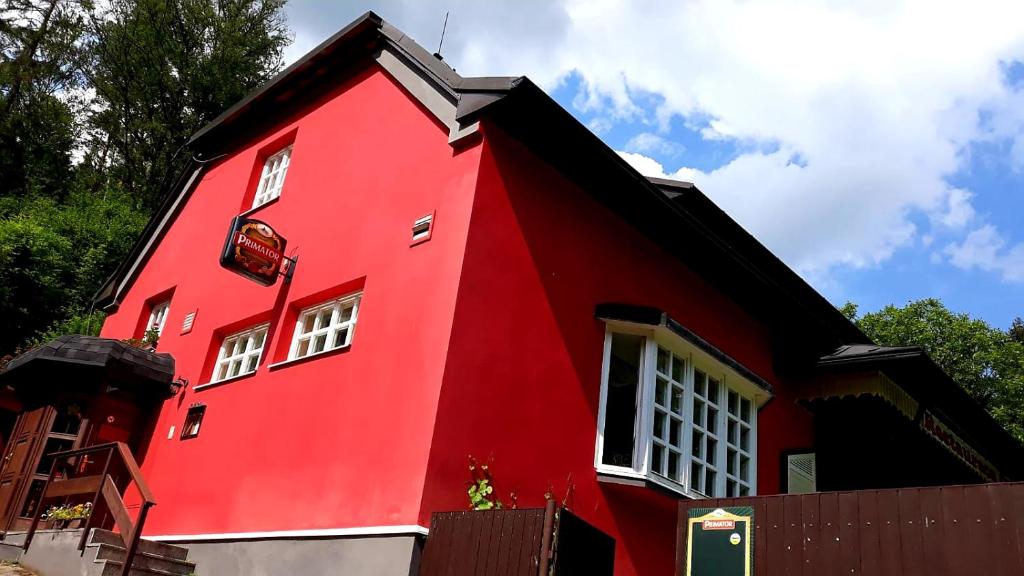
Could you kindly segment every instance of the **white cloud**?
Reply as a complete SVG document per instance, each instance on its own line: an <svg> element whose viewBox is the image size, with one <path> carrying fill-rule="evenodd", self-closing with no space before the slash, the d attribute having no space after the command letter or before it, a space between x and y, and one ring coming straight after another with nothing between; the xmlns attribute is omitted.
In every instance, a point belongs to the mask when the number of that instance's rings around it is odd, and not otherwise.
<svg viewBox="0 0 1024 576"><path fill-rule="evenodd" d="M971 203L975 192L950 185L947 179L964 168L971 142L1009 140L1017 142L1020 167L1024 169L1024 95L1005 85L1001 63L1024 59L1024 3L981 0L968 3L931 0L836 2L709 0L665 3L610 0L451 1L442 5L392 0L380 2L377 11L433 51L446 9L451 11L444 51L446 60L466 75L525 74L549 90L575 72L583 87L574 105L610 120L654 117L662 128L670 118L680 118L708 139L737 141L748 151L712 171L689 173L701 189L772 249L802 273L819 278L834 266L875 266L924 234L960 235L970 226L985 230ZM358 14L358 9L299 0L289 7L299 38L324 37ZM654 140L627 145L629 162L666 175L666 169L642 154L656 153ZM1016 253L1005 245L983 268L1016 279L1001 264ZM657 110L645 110L651 94L659 96ZM914 222L928 222L934 230L921 230ZM974 249L969 236L960 247Z"/></svg>
<svg viewBox="0 0 1024 576"><path fill-rule="evenodd" d="M999 274L1005 281L1016 282L1024 282L1024 242L1011 245L992 225L987 225L970 232L962 242L950 244L945 248L944 253L954 265L964 269L978 269Z"/></svg>
<svg viewBox="0 0 1024 576"><path fill-rule="evenodd" d="M657 134L649 132L642 132L632 137L625 145L626 150L639 153L658 154L671 157L675 157L681 154L685 149L683 145L669 140Z"/></svg>
<svg viewBox="0 0 1024 576"><path fill-rule="evenodd" d="M693 182L693 178L698 174L698 171L685 167L681 168L670 174L665 172L663 165L654 159L642 154L625 151L617 151L617 153L629 163L632 167L645 176L684 181L685 182Z"/></svg>

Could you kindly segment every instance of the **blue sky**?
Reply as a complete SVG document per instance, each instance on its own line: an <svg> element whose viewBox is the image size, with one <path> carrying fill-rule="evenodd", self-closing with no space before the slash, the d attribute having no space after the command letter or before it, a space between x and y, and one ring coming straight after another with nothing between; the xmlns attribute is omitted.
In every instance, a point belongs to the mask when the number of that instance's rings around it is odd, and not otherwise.
<svg viewBox="0 0 1024 576"><path fill-rule="evenodd" d="M293 0L286 10L296 38L285 59L296 58L367 9L374 10L434 51L446 9L451 12L444 48L445 59L464 75L527 75L643 173L692 181L835 304L854 300L864 312L925 297L940 297L948 306L1004 328L1024 311L1024 103L1024 3L978 1L967 3L877 1L805 3L794 0L657 2L652 0L554 0L414 2L391 0L367 4Z"/></svg>

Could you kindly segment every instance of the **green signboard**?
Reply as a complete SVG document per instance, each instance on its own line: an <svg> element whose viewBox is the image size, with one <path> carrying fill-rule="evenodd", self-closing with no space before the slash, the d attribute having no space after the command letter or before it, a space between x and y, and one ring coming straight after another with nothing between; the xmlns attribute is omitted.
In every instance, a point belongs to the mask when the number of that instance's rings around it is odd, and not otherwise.
<svg viewBox="0 0 1024 576"><path fill-rule="evenodd" d="M749 507L733 507L731 508L694 508L689 510L685 576L753 576L753 510Z"/></svg>

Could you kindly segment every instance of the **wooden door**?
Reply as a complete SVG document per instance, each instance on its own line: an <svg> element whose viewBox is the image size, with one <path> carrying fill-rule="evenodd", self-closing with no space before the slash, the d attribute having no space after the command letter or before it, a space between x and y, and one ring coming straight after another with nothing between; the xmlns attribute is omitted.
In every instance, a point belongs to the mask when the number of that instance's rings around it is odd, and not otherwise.
<svg viewBox="0 0 1024 576"><path fill-rule="evenodd" d="M31 475L38 463L43 451L47 434L52 426L56 413L53 407L47 406L21 414L15 424L0 471L0 518L2 522L0 529L6 532L17 514Z"/></svg>

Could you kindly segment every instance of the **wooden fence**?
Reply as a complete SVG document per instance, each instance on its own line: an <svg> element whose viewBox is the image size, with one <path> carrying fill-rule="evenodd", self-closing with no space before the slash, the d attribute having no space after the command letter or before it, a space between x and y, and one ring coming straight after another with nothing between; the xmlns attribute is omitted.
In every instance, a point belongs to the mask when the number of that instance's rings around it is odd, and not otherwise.
<svg viewBox="0 0 1024 576"><path fill-rule="evenodd" d="M552 574L556 576L611 576L613 572L615 541L564 508L557 513L552 501L546 509L532 509L444 512L432 514L430 531L419 566L419 576L535 576Z"/></svg>
<svg viewBox="0 0 1024 576"><path fill-rule="evenodd" d="M686 575L687 517L690 508L749 506L754 509L754 574L758 576L877 576L1024 576L1024 482L982 485L900 489L688 501L680 503L676 553L677 576Z"/></svg>

